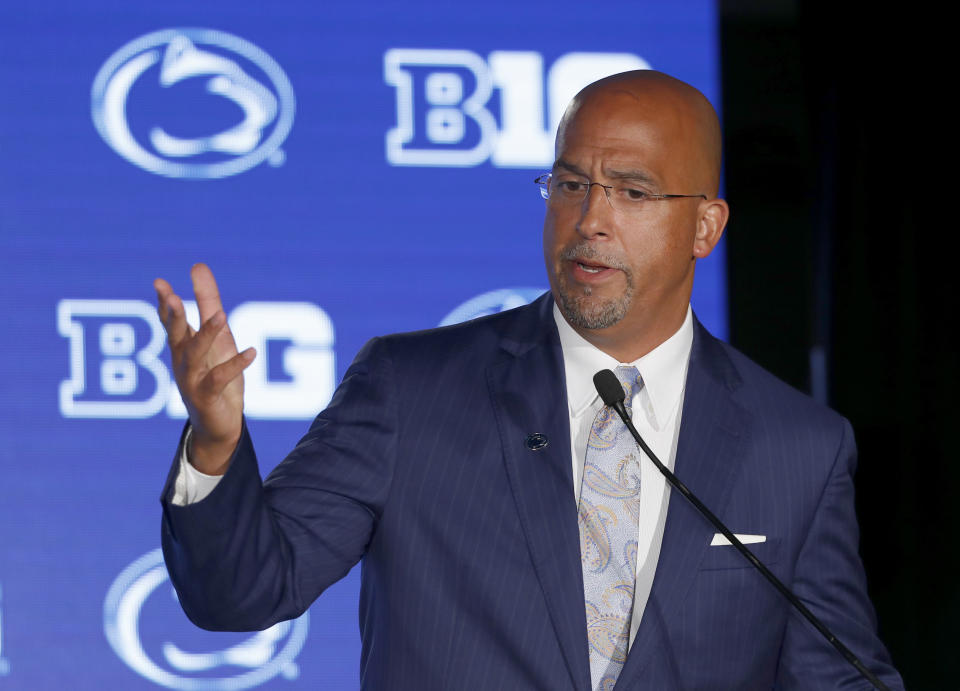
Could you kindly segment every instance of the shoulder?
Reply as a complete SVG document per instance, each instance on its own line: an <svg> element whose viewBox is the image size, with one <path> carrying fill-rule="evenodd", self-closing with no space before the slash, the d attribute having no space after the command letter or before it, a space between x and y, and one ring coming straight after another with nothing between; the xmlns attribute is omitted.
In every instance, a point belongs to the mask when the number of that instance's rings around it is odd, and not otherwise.
<svg viewBox="0 0 960 691"><path fill-rule="evenodd" d="M840 414L783 381L731 345L714 337L698 324L691 363L691 371L707 372L721 379L729 390L734 401L748 412L752 418L764 428L775 429L780 433L797 435L800 442L804 437L820 439L838 445L852 435L849 424ZM696 363L698 357L707 362Z"/></svg>
<svg viewBox="0 0 960 691"><path fill-rule="evenodd" d="M362 349L358 359L367 352L389 357L397 366L417 368L427 366L437 367L447 363L468 364L475 369L500 359L506 354L525 349L540 341L557 340L556 329L552 316L552 303L547 293L532 303L458 324L416 331L391 334L373 339Z"/></svg>
<svg viewBox="0 0 960 691"><path fill-rule="evenodd" d="M682 424L697 426L697 419L714 419L736 439L738 457L746 484L766 484L783 488L793 505L814 511L830 482L838 482L846 486L851 482L857 466L856 446L851 426L840 414L784 382L735 348L712 337L701 327L695 337L685 397Z"/></svg>
<svg viewBox="0 0 960 691"><path fill-rule="evenodd" d="M498 358L504 350L511 351L545 340L557 340L556 329L552 315L552 302L548 292L531 303L457 324L418 331L391 334L374 339L367 345L383 350L399 361L407 362L436 361L440 359L461 358L468 355L474 358Z"/></svg>

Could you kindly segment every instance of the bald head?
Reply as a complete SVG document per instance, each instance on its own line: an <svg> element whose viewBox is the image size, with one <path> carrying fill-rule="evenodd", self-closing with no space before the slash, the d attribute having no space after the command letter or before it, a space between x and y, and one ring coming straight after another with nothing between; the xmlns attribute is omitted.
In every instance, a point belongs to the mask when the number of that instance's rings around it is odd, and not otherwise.
<svg viewBox="0 0 960 691"><path fill-rule="evenodd" d="M696 261L707 257L720 240L729 214L728 204L717 196L720 174L720 131L716 113L703 95L689 85L656 71L634 71L611 76L588 86L575 97L559 125L544 222L544 256L555 301L568 323L591 343L621 362L630 362L656 348L679 329L688 311Z"/></svg>
<svg viewBox="0 0 960 691"><path fill-rule="evenodd" d="M643 136L656 138L663 147L670 152L677 184L690 187L669 192L704 194L714 198L718 193L721 165L721 132L717 115L712 105L697 89L668 75L651 70L636 70L610 76L593 83L581 90L569 105L559 125L556 143L557 157L564 150L566 139L576 130L582 129L600 118L622 118L624 122L643 123L646 129Z"/></svg>

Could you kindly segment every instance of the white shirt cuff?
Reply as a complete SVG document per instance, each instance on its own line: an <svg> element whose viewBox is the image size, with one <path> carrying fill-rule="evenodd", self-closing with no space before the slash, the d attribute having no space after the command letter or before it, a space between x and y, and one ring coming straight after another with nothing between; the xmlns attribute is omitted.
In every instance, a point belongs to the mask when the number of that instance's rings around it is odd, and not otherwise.
<svg viewBox="0 0 960 691"><path fill-rule="evenodd" d="M174 492L171 503L178 506L184 506L199 502L208 496L222 479L223 475L208 475L199 471L189 462L187 451L193 428L188 428L184 440L180 457L180 469L174 484Z"/></svg>

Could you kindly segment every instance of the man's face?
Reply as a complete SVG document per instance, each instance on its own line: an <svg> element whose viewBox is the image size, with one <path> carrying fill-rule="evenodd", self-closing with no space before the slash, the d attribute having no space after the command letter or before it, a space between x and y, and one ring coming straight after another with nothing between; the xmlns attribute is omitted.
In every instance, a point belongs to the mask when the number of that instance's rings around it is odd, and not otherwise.
<svg viewBox="0 0 960 691"><path fill-rule="evenodd" d="M685 313L692 287L694 249L699 217L699 198L645 201L633 213L613 209L602 188L593 185L582 204L548 202L544 226L544 254L552 292L564 316L579 331L609 330L621 333L651 333L658 323L677 329ZM690 124L667 103L647 103L619 90L602 90L588 95L559 136L553 176L558 179L634 188L652 194L706 194L696 168L701 160L691 148Z"/></svg>

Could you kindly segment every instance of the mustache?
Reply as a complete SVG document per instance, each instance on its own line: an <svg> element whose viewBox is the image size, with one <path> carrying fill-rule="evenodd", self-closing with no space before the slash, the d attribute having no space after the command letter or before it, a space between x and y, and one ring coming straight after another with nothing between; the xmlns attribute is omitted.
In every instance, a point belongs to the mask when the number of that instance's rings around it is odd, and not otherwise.
<svg viewBox="0 0 960 691"><path fill-rule="evenodd" d="M575 245L565 248L560 255L561 259L570 261L585 260L591 260L611 268L627 271L628 267L621 257L617 255L609 254L598 251L596 247L585 241L583 241Z"/></svg>

